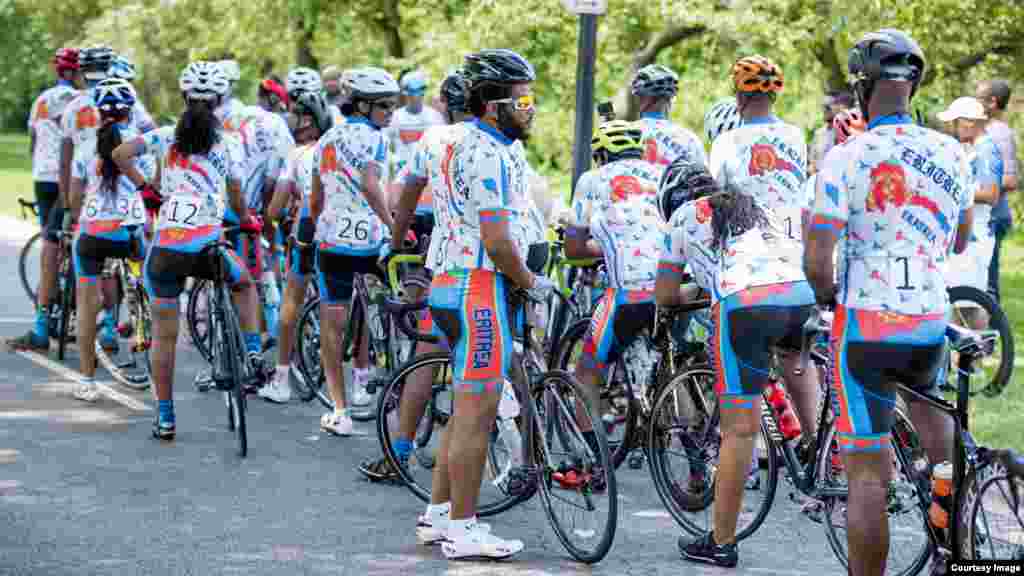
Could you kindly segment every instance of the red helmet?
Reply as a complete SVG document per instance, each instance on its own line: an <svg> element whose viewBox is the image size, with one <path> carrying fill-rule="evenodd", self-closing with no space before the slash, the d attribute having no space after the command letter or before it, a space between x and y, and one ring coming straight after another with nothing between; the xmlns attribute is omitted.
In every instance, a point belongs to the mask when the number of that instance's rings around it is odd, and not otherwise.
<svg viewBox="0 0 1024 576"><path fill-rule="evenodd" d="M53 62L58 73L68 70L79 70L79 51L75 48L61 48L56 51Z"/></svg>
<svg viewBox="0 0 1024 576"><path fill-rule="evenodd" d="M840 145L844 143L849 139L866 131L867 127L865 120L861 112L855 108L843 110L836 114L833 120L833 128L835 135L835 145Z"/></svg>

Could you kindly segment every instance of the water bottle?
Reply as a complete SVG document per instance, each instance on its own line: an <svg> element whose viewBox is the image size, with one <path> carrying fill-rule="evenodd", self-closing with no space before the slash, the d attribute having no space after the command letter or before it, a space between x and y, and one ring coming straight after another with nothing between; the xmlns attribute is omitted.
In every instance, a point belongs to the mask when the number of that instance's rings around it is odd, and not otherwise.
<svg viewBox="0 0 1024 576"><path fill-rule="evenodd" d="M647 381L651 377L653 369L657 363L657 357L653 350L647 345L647 341L645 337L641 336L635 339L629 350L628 361L629 370L632 378L633 393L635 398L640 399L645 398L647 387Z"/></svg>
<svg viewBox="0 0 1024 576"><path fill-rule="evenodd" d="M941 530L947 529L949 524L949 514L952 504L953 489L952 485L953 473L953 464L948 461L943 461L934 467L932 474L932 503L928 512L929 520L934 528Z"/></svg>
<svg viewBox="0 0 1024 576"><path fill-rule="evenodd" d="M779 424L779 428L785 440L788 441L800 438L802 432L800 423L793 410L788 399L785 391L780 381L775 381L769 383L769 393L768 400L772 407L776 418Z"/></svg>
<svg viewBox="0 0 1024 576"><path fill-rule="evenodd" d="M264 270L262 277L266 321L268 334L272 337L276 337L278 333L278 327L280 300L280 294L274 273L269 267Z"/></svg>
<svg viewBox="0 0 1024 576"><path fill-rule="evenodd" d="M510 455L510 459L514 465L522 464L522 438L515 419L520 413L520 404L515 395L513 384L505 379L498 407L498 432Z"/></svg>

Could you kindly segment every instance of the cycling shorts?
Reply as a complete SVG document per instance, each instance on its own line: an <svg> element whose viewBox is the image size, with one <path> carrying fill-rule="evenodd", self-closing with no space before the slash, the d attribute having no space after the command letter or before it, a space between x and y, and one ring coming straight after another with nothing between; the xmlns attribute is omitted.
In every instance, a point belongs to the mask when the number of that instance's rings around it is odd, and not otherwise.
<svg viewBox="0 0 1024 576"><path fill-rule="evenodd" d="M308 245L304 247L298 246L294 238L289 239L288 262L289 277L304 283L310 273L314 272L315 267L316 250L314 245Z"/></svg>
<svg viewBox="0 0 1024 576"><path fill-rule="evenodd" d="M445 335L452 349L453 379L457 391L479 394L488 393L499 393L511 367L513 348L512 323L513 306L509 300L513 284L505 276L493 271L478 269L454 269L434 277L431 286L429 300L431 316Z"/></svg>
<svg viewBox="0 0 1024 576"><path fill-rule="evenodd" d="M803 325L811 314L815 301L812 289L806 281L801 281L753 287L733 294L716 303L711 312L713 322L712 341L712 362L716 375L715 386L722 409L752 410L769 379L770 361L773 347L800 350Z"/></svg>
<svg viewBox="0 0 1024 576"><path fill-rule="evenodd" d="M384 275L379 269L376 257L354 256L317 249L315 269L317 274L318 284L321 302L330 306L342 305L347 306L350 302L354 289L355 274L369 274L375 276L384 282Z"/></svg>
<svg viewBox="0 0 1024 576"><path fill-rule="evenodd" d="M906 315L883 311L860 310L837 306L831 336L831 363L829 374L835 392L833 399L840 445L845 451L866 452L878 451L888 446L894 417L897 382L926 393L935 386L945 357L945 333L947 322L944 314L924 315Z"/></svg>
<svg viewBox="0 0 1024 576"><path fill-rule="evenodd" d="M189 277L211 280L217 280L217 271L223 266L225 279L232 288L252 281L241 258L230 249L223 252L226 256L221 264L217 261L221 252L212 245L197 252L175 250L159 246L152 247L146 258L144 269L144 284L154 308L175 309L178 307L178 299Z"/></svg>
<svg viewBox="0 0 1024 576"><path fill-rule="evenodd" d="M34 181L34 188L37 214L41 230L47 226L48 218L52 207L60 204L59 193L59 185L55 182L50 182Z"/></svg>
<svg viewBox="0 0 1024 576"><path fill-rule="evenodd" d="M43 234L44 240L54 243L59 243L59 234L62 230L65 211L62 203L59 199L51 205L47 216L45 228Z"/></svg>
<svg viewBox="0 0 1024 576"><path fill-rule="evenodd" d="M651 328L654 322L655 312L654 293L650 291L619 290L612 288L607 288L592 317L584 339L583 362L589 367L595 367L606 377L609 365L620 357L622 352L630 346L644 328Z"/></svg>
<svg viewBox="0 0 1024 576"><path fill-rule="evenodd" d="M75 273L80 284L95 284L102 271L107 259L135 257L141 254L137 243L134 239L124 240L116 240L79 233L72 246L72 254Z"/></svg>
<svg viewBox="0 0 1024 576"><path fill-rule="evenodd" d="M251 277L257 279L262 278L264 251L262 247L262 235L258 234L242 233L238 228L228 231L225 235L226 239L233 247L234 252L242 258Z"/></svg>
<svg viewBox="0 0 1024 576"><path fill-rule="evenodd" d="M417 331L421 334L431 335L439 338L438 346L447 351L451 350L445 334L434 320L429 308L419 313L417 324Z"/></svg>

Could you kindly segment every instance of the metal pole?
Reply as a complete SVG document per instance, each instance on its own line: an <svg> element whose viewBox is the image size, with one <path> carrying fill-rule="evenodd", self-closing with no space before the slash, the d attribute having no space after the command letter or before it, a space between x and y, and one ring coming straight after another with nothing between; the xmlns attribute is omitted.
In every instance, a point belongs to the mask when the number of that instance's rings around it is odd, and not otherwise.
<svg viewBox="0 0 1024 576"><path fill-rule="evenodd" d="M577 61L574 163L572 181L572 189L574 193L576 184L581 175L590 168L591 156L591 141L593 129L594 89L594 75L596 52L597 15L583 14L580 18Z"/></svg>

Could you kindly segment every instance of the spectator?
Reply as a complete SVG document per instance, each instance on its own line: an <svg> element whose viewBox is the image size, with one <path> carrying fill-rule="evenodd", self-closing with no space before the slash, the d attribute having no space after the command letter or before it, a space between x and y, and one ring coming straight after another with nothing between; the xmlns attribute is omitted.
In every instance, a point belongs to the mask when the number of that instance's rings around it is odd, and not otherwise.
<svg viewBox="0 0 1024 576"><path fill-rule="evenodd" d="M341 70L337 66L329 65L323 69L321 76L327 100L329 105L340 106L341 90L340 82L342 74Z"/></svg>
<svg viewBox="0 0 1024 576"><path fill-rule="evenodd" d="M834 144L835 139L832 126L833 120L837 113L852 106L852 95L846 90L827 92L823 100L823 115L824 125L815 132L809 160L809 173L814 173L828 151Z"/></svg>
<svg viewBox="0 0 1024 576"><path fill-rule="evenodd" d="M998 167L999 199L993 210L991 220L992 231L995 237L995 246L989 270L988 284L990 293L999 300L999 258L1002 241L1012 228L1012 215L1007 196L1017 188L1017 168L1015 135L1005 120L1006 109L1010 100L1011 90L1007 81L1002 79L981 81L976 87L976 97L983 104L990 119L986 128L987 133L999 148L1002 165Z"/></svg>

